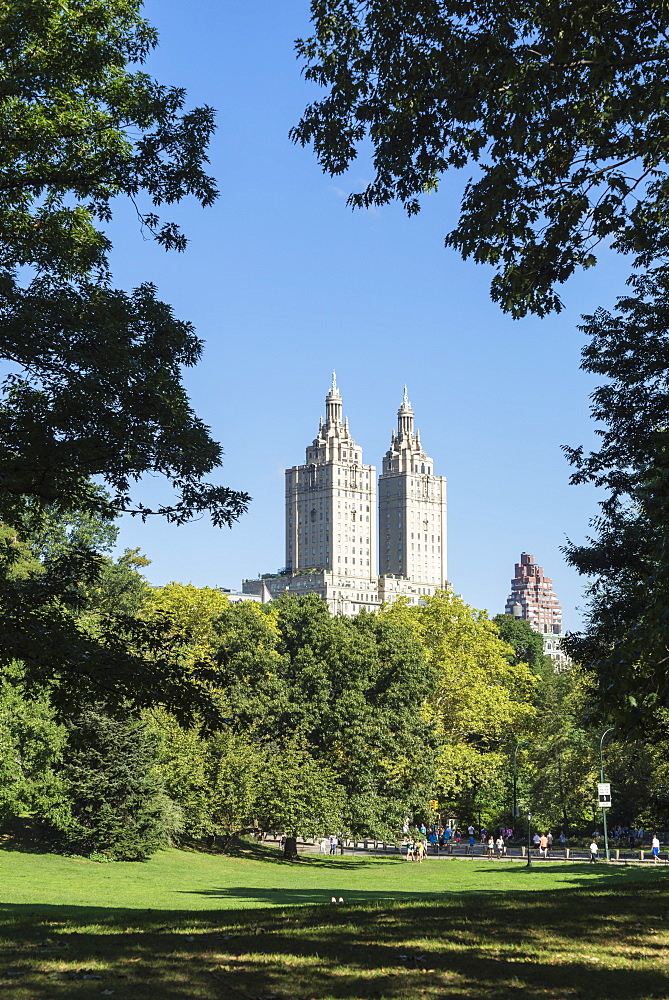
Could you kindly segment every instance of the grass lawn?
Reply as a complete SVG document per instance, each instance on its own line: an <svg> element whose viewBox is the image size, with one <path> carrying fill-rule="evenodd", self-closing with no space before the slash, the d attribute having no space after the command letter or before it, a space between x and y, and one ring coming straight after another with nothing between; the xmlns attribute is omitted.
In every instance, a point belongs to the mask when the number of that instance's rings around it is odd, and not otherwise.
<svg viewBox="0 0 669 1000"><path fill-rule="evenodd" d="M295 865L281 861L275 852L256 849L234 858L167 850L145 864L102 864L50 855L0 851L0 997L4 1000L49 1000L111 996L118 1000L271 1000L331 1000L346 998L399 1000L501 998L623 1000L669 997L669 877L664 870L578 865L524 866L507 862L448 860L411 864L399 859L303 857ZM345 906L330 906L331 895L344 897Z"/></svg>

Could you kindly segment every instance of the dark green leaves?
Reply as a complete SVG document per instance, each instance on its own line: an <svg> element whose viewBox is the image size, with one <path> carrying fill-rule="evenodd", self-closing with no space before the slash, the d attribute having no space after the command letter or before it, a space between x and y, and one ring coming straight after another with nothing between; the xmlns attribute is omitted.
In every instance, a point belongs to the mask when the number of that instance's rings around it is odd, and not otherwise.
<svg viewBox="0 0 669 1000"><path fill-rule="evenodd" d="M623 251L648 254L666 246L667 226L664 191L669 135L667 111L669 13L661 5L621 4L605 7L584 2L568 10L556 2L521 5L503 0L493 5L373 0L355 4L340 0L312 2L313 37L296 42L306 77L327 89L326 97L310 105L291 135L295 141L313 146L323 170L338 175L348 170L364 139L372 143L375 177L364 190L352 193L348 202L357 208L400 200L410 214L419 210L422 197L449 168L469 166L472 174L463 197L459 223L445 241L462 255L494 266L493 298L514 315L543 314L561 308L555 288L578 268L591 266L598 243L609 238Z"/></svg>

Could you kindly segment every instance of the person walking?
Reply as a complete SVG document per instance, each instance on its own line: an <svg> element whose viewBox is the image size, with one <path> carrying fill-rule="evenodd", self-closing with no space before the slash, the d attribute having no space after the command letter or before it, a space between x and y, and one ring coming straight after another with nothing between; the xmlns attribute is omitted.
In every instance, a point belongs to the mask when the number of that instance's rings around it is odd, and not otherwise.
<svg viewBox="0 0 669 1000"><path fill-rule="evenodd" d="M590 863L596 863L598 860L598 846L594 838L591 842L589 849L590 851Z"/></svg>
<svg viewBox="0 0 669 1000"><path fill-rule="evenodd" d="M652 839L652 851L654 863L656 863L659 859L660 843L659 839L655 833Z"/></svg>
<svg viewBox="0 0 669 1000"><path fill-rule="evenodd" d="M329 839L330 847L330 855L336 855L336 852L338 840L336 834L332 834Z"/></svg>
<svg viewBox="0 0 669 1000"><path fill-rule="evenodd" d="M547 859L548 855L548 839L545 833L540 836L539 846L540 850L540 855Z"/></svg>
<svg viewBox="0 0 669 1000"><path fill-rule="evenodd" d="M468 839L468 846L465 853L473 855L474 852L475 836L474 832L471 832ZM473 831L473 828L469 828L472 830Z"/></svg>
<svg viewBox="0 0 669 1000"><path fill-rule="evenodd" d="M452 833L451 828L447 826L443 832L443 842L449 854L453 853L452 852Z"/></svg>
<svg viewBox="0 0 669 1000"><path fill-rule="evenodd" d="M506 853L506 846L503 835L500 833L496 841L497 855L498 859L501 859Z"/></svg>

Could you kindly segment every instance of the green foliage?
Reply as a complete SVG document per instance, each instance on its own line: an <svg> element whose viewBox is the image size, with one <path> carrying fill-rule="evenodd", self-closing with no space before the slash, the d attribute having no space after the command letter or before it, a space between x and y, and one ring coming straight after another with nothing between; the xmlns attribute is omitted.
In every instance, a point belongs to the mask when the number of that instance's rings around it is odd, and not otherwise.
<svg viewBox="0 0 669 1000"><path fill-rule="evenodd" d="M155 606L164 610L172 603L175 621L172 651L189 670L216 660L215 688L218 711L228 721L210 736L181 733L161 738L161 768L171 795L183 806L187 831L235 833L257 821L274 830L297 822L299 832L327 832L334 825L356 833L394 834L407 810L412 811L427 801L433 785L435 736L421 709L436 680L417 638L389 619L363 614L354 619L332 618L318 597L284 598L268 608L252 603L231 606L220 594L172 585L154 594ZM173 733L171 721L164 732Z"/></svg>
<svg viewBox="0 0 669 1000"><path fill-rule="evenodd" d="M537 724L531 747L521 758L521 774L525 763L525 781L520 780L526 794L518 796L534 813L537 824L564 830L568 836L575 831L585 833L587 824L597 821L595 809L598 774L598 738L601 732L587 723L586 719L593 694L591 680L579 667L560 673L546 672L537 691Z"/></svg>
<svg viewBox="0 0 669 1000"><path fill-rule="evenodd" d="M175 319L169 306L156 299L154 287L145 283L130 293L111 288L108 260L111 245L105 232L115 199L126 197L136 209L139 225L166 248L184 249L187 240L172 221L158 219L157 210L191 195L207 207L218 194L207 169L206 148L214 126L214 112L207 106L186 111L183 89L163 86L138 69L156 43L156 33L140 15L142 0L17 0L0 11L0 124L4 138L0 166L0 354L10 365L0 409L0 517L14 524L16 504L26 497L84 511L158 513L178 523L209 510L215 524L230 524L246 509L247 495L206 483L206 477L221 464L221 449L192 411L182 383L182 368L195 364L202 350L191 324ZM149 509L131 500L131 486L147 471L165 477L177 493L174 502ZM88 483L91 477L102 477L112 492L107 500Z"/></svg>
<svg viewBox="0 0 669 1000"><path fill-rule="evenodd" d="M442 592L425 599L423 607L409 607L399 601L384 612L388 617L419 637L426 649L428 661L437 678L433 691L428 694L424 726L434 726L438 741L435 790L441 806L468 815L482 808L496 809L499 798L503 798L509 747L514 740L530 732L536 719L532 702L537 682L525 663L512 665L512 651L501 639L496 625L488 619L486 613L472 608L454 594Z"/></svg>
<svg viewBox="0 0 669 1000"><path fill-rule="evenodd" d="M396 0L389 6L386 0L314 0L311 6L314 34L296 44L306 78L326 89L325 97L310 104L292 135L295 141L313 146L323 169L334 176L346 172L365 143L371 143L374 175L364 190L351 194L349 204L360 208L400 200L410 214L417 212L425 195L435 191L444 172L469 168L458 225L445 239L464 256L493 265L492 296L516 316L562 308L555 287L580 267L591 267L598 243L611 241L616 249L636 254L643 263L666 251L669 130L667 84L669 12L660 4L571 5L568 18L558 3L535 2L522 6L502 2L470 4L466 11L452 0Z"/></svg>
<svg viewBox="0 0 669 1000"><path fill-rule="evenodd" d="M536 674L547 666L542 635L534 630L528 621L521 619L517 619L512 616L499 614L493 620L502 639L513 651L509 656L509 661L513 666L522 662L528 665Z"/></svg>
<svg viewBox="0 0 669 1000"><path fill-rule="evenodd" d="M192 712L191 693L202 712L211 713L202 685L164 655L164 629L137 620L144 590L135 553L113 563L104 558L115 536L114 518L122 511L145 517L158 513L177 525L207 511L215 525L230 525L246 509L249 496L207 481L221 463L222 450L192 410L183 385L183 368L195 365L203 349L190 323L177 319L148 283L128 292L112 288L108 259L111 245L106 233L119 197L130 201L137 213L138 225L167 249L184 249L187 240L172 221L158 219L162 207L192 196L207 207L218 194L207 169L207 148L215 118L209 106L186 110L184 90L160 84L139 69L157 42L155 30L141 17L141 0L16 0L0 9L0 234L0 353L7 373L0 389L0 523L7 532L0 541L0 667L20 659L37 687L58 677L57 699L64 705L106 699L112 708L133 697L142 705L160 702ZM173 490L172 497L150 508L133 499L134 485L146 473L163 477Z"/></svg>
<svg viewBox="0 0 669 1000"><path fill-rule="evenodd" d="M68 812L64 797L64 788L59 768L67 738L65 727L57 722L47 692L31 692L30 698L25 695L21 666L16 663L0 683L0 823L25 814L47 815L55 820L66 818Z"/></svg>
<svg viewBox="0 0 669 1000"><path fill-rule="evenodd" d="M164 703L183 719L191 719L196 711L209 720L218 715L203 670L195 671L173 654L169 614L145 620L137 614L146 601L148 586L137 570L148 561L136 552L127 552L115 561L88 547L88 543L111 536L106 516L67 511L60 522L56 511L27 505L21 532L0 523L0 600L3 617L0 632L0 662L9 665L18 659L24 666L23 682L41 692L48 688L49 696L65 718L82 705L103 700L108 710L125 713L130 702L139 707Z"/></svg>
<svg viewBox="0 0 669 1000"><path fill-rule="evenodd" d="M566 551L568 561L590 579L586 629L566 640L568 652L597 676L597 700L602 718L612 718L625 727L654 728L661 736L667 732L666 706L669 693L669 605L666 582L669 565L669 449L667 439L669 420L669 393L666 386L669 369L669 270L662 266L646 276L634 278L630 294L618 300L616 312L601 310L586 318L584 329L590 339L583 353L583 368L605 377L605 383L593 393L592 415L601 426L601 447L587 455L582 448L566 449L574 468L573 483L590 482L607 490L600 516L593 521L594 535L582 545L568 544Z"/></svg>
<svg viewBox="0 0 669 1000"><path fill-rule="evenodd" d="M338 782L337 772L323 760L315 761L308 748L293 743L269 752L264 766L258 776L258 787L255 805L261 829L284 830L290 835L316 836L324 833L341 829L347 809L345 789Z"/></svg>
<svg viewBox="0 0 669 1000"><path fill-rule="evenodd" d="M52 825L52 835L62 848L77 854L101 854L117 860L142 860L167 844L180 827L179 813L164 793L162 783L156 771L156 741L141 722L132 720L118 721L89 709L69 724L67 745L60 771L69 812L67 821Z"/></svg>

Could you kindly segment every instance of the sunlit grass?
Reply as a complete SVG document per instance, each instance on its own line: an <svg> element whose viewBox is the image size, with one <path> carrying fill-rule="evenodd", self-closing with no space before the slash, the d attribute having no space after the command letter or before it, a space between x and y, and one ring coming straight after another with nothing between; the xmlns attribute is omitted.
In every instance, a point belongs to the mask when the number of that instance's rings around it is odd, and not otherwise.
<svg viewBox="0 0 669 1000"><path fill-rule="evenodd" d="M235 859L175 851L165 852L143 865L105 865L47 856L0 852L0 996L5 1000L43 1000L113 996L115 1000L220 1000L276 997L280 1000L335 1000L347 997L391 1000L509 998L564 1000L649 1000L669 997L669 908L665 871L564 865L527 872L520 864L444 861L419 866L396 860L311 858L290 866L260 852ZM332 894L346 898L343 906L329 904Z"/></svg>

